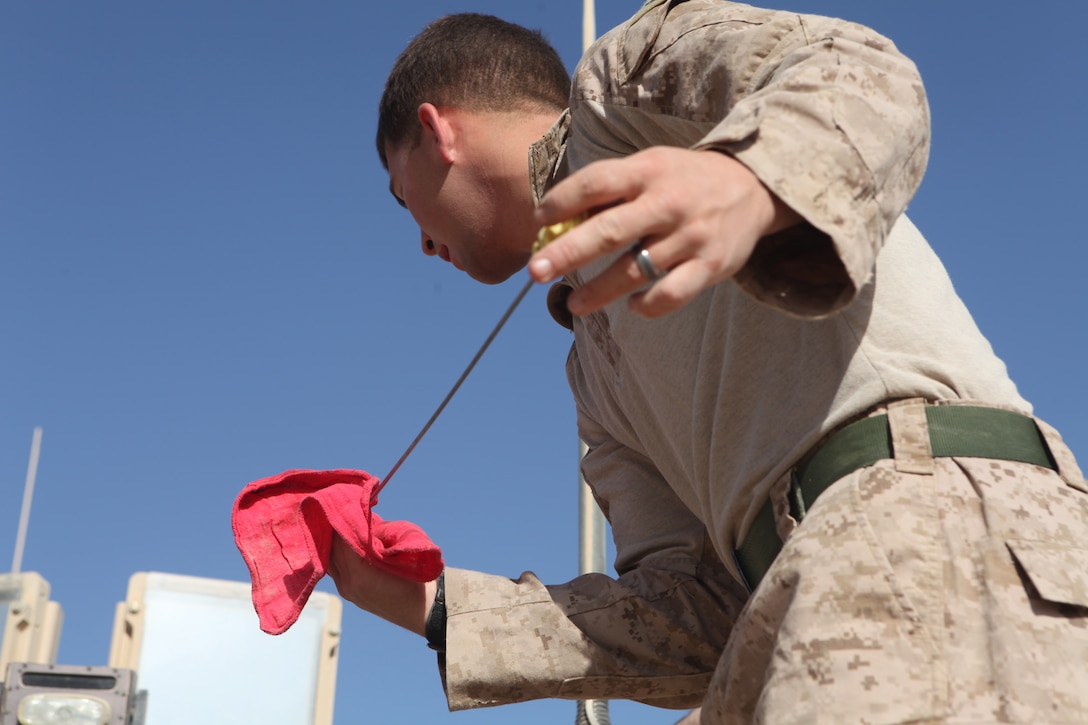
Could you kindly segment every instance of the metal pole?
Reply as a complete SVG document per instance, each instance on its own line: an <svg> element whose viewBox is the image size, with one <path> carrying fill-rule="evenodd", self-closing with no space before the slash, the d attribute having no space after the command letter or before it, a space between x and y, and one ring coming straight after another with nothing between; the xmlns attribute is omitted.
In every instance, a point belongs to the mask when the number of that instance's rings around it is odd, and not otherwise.
<svg viewBox="0 0 1088 725"><path fill-rule="evenodd" d="M579 489L579 573L604 573L606 565L606 544L604 532L605 522L604 516L597 504L588 485L583 477L579 475L580 484ZM585 443L580 441L580 449L579 460L588 451Z"/></svg>
<svg viewBox="0 0 1088 725"><path fill-rule="evenodd" d="M20 573L27 532L31 504L36 477L42 436L42 427L35 427L33 433L30 457L29 461L19 522L11 573L16 574Z"/></svg>
<svg viewBox="0 0 1088 725"><path fill-rule="evenodd" d="M605 571L606 550L604 532L604 517L583 477L579 474L579 533L580 537L579 550L579 574L592 572L601 573ZM595 8L594 0L583 0L582 45L583 52L587 51L596 38ZM586 443L579 441L579 463L587 450Z"/></svg>
<svg viewBox="0 0 1088 725"><path fill-rule="evenodd" d="M605 519L581 473L579 479L579 574L604 573L606 564ZM610 720L607 700L585 700L577 702L576 725L609 725ZM594 0L583 0L583 53L596 39L595 11ZM587 447L584 442L579 441L579 463L587 451Z"/></svg>
<svg viewBox="0 0 1088 725"><path fill-rule="evenodd" d="M596 39L595 9L594 0L584 0L583 5L583 53Z"/></svg>

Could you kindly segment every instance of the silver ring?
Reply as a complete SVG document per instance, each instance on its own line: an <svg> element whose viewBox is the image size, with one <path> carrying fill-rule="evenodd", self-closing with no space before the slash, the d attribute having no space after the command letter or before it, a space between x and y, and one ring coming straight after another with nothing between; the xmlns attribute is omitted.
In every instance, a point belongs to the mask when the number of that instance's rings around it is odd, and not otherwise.
<svg viewBox="0 0 1088 725"><path fill-rule="evenodd" d="M647 249L644 248L642 241L638 241L631 249L634 259L640 270L650 283L654 283L664 277L668 273L659 268L652 260Z"/></svg>

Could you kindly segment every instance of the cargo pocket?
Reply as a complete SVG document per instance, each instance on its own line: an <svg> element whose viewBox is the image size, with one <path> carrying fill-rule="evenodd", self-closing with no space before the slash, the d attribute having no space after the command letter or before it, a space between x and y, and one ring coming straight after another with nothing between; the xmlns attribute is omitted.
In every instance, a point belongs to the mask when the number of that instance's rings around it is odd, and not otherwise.
<svg viewBox="0 0 1088 725"><path fill-rule="evenodd" d="M1006 540L1006 544L1024 577L1035 591L1030 593L1047 602L1081 608L1088 614L1088 549L1036 541L1018 540Z"/></svg>

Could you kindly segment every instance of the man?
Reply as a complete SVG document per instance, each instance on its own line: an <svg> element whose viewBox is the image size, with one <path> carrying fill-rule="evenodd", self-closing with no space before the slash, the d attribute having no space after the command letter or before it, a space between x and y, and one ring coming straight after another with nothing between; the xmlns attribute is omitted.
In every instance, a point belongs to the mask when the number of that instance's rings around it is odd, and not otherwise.
<svg viewBox="0 0 1088 725"><path fill-rule="evenodd" d="M330 571L343 595L361 607L426 636L437 650L451 707L462 708L545 697L628 698L666 707L702 706L702 722L1088 722L1088 565L1076 549L1088 534L1088 486L1057 432L1036 420L954 292L940 263L903 212L922 177L928 152L928 107L915 67L887 39L854 24L709 0L650 0L629 22L603 36L578 65L568 102L562 64L537 35L486 16L456 15L436 21L411 42L390 74L380 109L378 147L394 195L420 224L422 248L484 282L500 282L527 264L536 281L553 283L548 306L575 334L567 369L587 452L582 468L613 528L618 578L593 575L546 587L528 572L517 581L448 567L440 581L419 585L381 573L336 543ZM537 228L584 216L587 220L532 255Z"/></svg>

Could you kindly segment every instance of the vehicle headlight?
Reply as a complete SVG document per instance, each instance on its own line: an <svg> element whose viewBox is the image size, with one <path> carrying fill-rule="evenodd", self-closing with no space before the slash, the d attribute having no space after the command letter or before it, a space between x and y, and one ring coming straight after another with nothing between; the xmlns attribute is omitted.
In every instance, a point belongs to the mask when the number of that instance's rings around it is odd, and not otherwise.
<svg viewBox="0 0 1088 725"><path fill-rule="evenodd" d="M41 693L26 697L19 704L17 715L19 725L107 725L110 715L109 705L103 700L82 695L73 695L57 693Z"/></svg>

